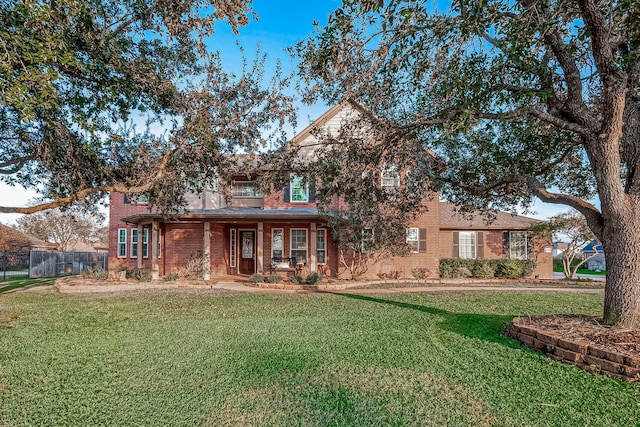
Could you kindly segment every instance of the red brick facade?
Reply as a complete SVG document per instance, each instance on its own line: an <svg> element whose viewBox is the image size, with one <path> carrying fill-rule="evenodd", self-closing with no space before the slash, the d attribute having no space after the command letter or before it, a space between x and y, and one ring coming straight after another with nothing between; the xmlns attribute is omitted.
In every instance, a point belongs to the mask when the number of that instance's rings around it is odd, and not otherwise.
<svg viewBox="0 0 640 427"><path fill-rule="evenodd" d="M272 238L274 229L283 229L283 259L292 257L291 250L292 230L297 229L296 238L306 235L307 248L304 273L317 272L331 276L343 276L346 270L340 263L338 250L330 230L319 215L311 194L308 202L293 202L288 200L287 191L274 191L262 197L252 193L233 198L228 206L218 193L206 190L201 195L193 197L193 203L186 208L188 213L173 221L165 221L160 216L150 212L147 205L130 203L123 194L113 193L110 200L110 223L109 266L113 269L124 267L132 269L138 267L151 271L156 278L188 268L197 256L208 253L210 257L206 261L211 277L242 274L269 273L272 266ZM452 245L453 236L456 232L473 230L482 242L477 256L490 259L505 257L503 245L503 232L511 230L526 230L533 220L517 216L515 221L502 214L497 223L487 229L480 218L470 222L451 220L455 215L451 213L449 204L438 202L438 194L432 194L425 203L428 210L409 226L418 229L420 234L420 250L405 257L398 256L382 260L367 271L366 278L386 276L412 278L418 268L429 277L439 277L439 259L455 256ZM539 266L534 275L544 278L552 277L552 255L550 242L537 241L529 247ZM326 263L320 263L316 243L317 235L325 233ZM139 259L132 251L135 244L132 240L133 233L139 234L137 244L140 251L147 252ZM323 124L333 118L326 115L316 121ZM296 139L311 137L306 129ZM339 109L330 109L330 114L339 114ZM143 236L149 240L143 245Z"/></svg>

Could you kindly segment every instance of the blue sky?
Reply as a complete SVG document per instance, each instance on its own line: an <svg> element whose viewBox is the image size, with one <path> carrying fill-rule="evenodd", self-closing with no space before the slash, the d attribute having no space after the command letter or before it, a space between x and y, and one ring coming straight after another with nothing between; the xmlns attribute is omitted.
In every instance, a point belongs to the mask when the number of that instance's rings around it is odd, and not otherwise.
<svg viewBox="0 0 640 427"><path fill-rule="evenodd" d="M339 0L292 1L288 0L254 0L253 9L258 15L258 19L241 28L238 36L233 35L226 24L218 22L215 33L210 40L210 47L220 51L223 63L229 71L239 71L242 57L236 41L244 48L246 57L250 62L255 56L256 47L260 44L262 53L267 53L267 67L273 67L277 59L280 59L284 72L294 71L295 66L285 49L307 36L313 31L313 22L317 21L321 24L325 24L329 13L341 5ZM37 194L32 190L7 186L0 182L0 204L4 206L24 206ZM303 129L329 107L322 104L308 106L298 103L298 120L296 128L292 132ZM537 202L533 209L537 214L532 216L544 219L566 209L567 207L544 204ZM0 223L12 223L20 215L0 214Z"/></svg>

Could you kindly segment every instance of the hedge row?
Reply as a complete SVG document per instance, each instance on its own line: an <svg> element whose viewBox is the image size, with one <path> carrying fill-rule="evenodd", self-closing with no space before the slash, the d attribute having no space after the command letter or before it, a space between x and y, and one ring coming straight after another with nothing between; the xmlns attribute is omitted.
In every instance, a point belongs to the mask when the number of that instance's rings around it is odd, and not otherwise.
<svg viewBox="0 0 640 427"><path fill-rule="evenodd" d="M449 258L440 260L439 271L441 278L479 278L483 279L494 278L518 279L528 276L533 273L537 265L534 260L504 259L485 260L483 259L469 259Z"/></svg>

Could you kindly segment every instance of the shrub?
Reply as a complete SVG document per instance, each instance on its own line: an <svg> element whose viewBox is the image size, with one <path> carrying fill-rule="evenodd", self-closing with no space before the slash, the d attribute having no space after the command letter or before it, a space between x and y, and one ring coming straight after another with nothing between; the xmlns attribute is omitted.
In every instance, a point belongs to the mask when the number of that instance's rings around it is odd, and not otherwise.
<svg viewBox="0 0 640 427"><path fill-rule="evenodd" d="M141 269L135 268L137 269L129 270L127 276L128 278L132 278L138 281L145 282L151 281L152 279L152 274L148 271Z"/></svg>
<svg viewBox="0 0 640 427"><path fill-rule="evenodd" d="M179 278L179 274L176 272L171 272L173 273L166 274L165 277L165 281L174 281L178 279Z"/></svg>
<svg viewBox="0 0 640 427"><path fill-rule="evenodd" d="M86 269L81 272L81 277L96 280L106 280L109 276L108 272L101 267L94 266L96 267L90 267Z"/></svg>
<svg viewBox="0 0 640 427"><path fill-rule="evenodd" d="M537 265L534 260L501 259L491 260L481 260L448 258L440 260L439 270L441 278L466 278L468 277L485 279L495 277L511 279L519 279L529 275L534 271Z"/></svg>
<svg viewBox="0 0 640 427"><path fill-rule="evenodd" d="M281 275L275 274L272 273L265 277L266 282L271 283L280 283L283 279Z"/></svg>
<svg viewBox="0 0 640 427"><path fill-rule="evenodd" d="M296 284L300 284L304 283L304 279L302 276L298 275L292 275L290 279L291 282Z"/></svg>
<svg viewBox="0 0 640 427"><path fill-rule="evenodd" d="M472 277L473 273L473 265L475 260L462 259L456 258L451 258L447 259L442 259L440 262L440 276L443 278L459 278Z"/></svg>
<svg viewBox="0 0 640 427"><path fill-rule="evenodd" d="M209 254L202 251L197 251L192 253L191 253L186 265L186 272L185 277L192 279L203 279L206 274L210 273L209 266Z"/></svg>
<svg viewBox="0 0 640 427"><path fill-rule="evenodd" d="M416 279L423 279L427 276L428 270L424 268L413 268L411 271L412 276Z"/></svg>
<svg viewBox="0 0 640 427"><path fill-rule="evenodd" d="M305 283L308 284L313 285L321 281L322 277L317 273L314 272L307 276L306 280L305 278Z"/></svg>
<svg viewBox="0 0 640 427"><path fill-rule="evenodd" d="M486 279L495 277L495 269L492 265L488 260L475 260L472 271L473 277L477 278Z"/></svg>
<svg viewBox="0 0 640 427"><path fill-rule="evenodd" d="M265 281L265 279L263 275L258 273L254 273L250 278L250 280L254 283L261 283Z"/></svg>

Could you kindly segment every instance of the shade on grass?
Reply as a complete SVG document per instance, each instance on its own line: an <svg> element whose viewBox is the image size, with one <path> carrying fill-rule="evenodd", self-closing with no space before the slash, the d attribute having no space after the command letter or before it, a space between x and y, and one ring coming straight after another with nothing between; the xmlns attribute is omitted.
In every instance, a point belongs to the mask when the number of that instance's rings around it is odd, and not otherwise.
<svg viewBox="0 0 640 427"><path fill-rule="evenodd" d="M4 294L0 299L0 425L287 425L323 426L332 425L505 425L610 426L637 425L640 419L640 386L592 376L578 369L556 363L502 336L500 331L513 316L559 313L598 314L602 306L601 296L576 294L490 293L411 294L362 296L327 294L287 295L222 295L214 293L170 292L81 297L55 294Z"/></svg>

